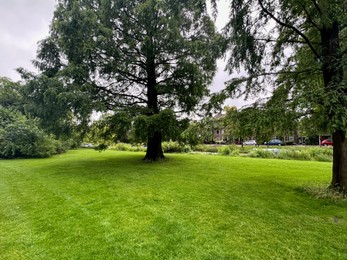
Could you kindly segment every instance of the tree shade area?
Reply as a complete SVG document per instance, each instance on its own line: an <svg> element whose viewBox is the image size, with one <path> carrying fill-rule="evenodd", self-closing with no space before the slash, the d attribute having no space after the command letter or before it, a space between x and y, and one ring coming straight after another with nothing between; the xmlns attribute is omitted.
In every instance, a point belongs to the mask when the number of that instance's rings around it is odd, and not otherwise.
<svg viewBox="0 0 347 260"><path fill-rule="evenodd" d="M71 88L77 88L89 93L93 101L98 103L101 107L94 107L95 110L117 113L125 113L131 118L135 118L135 124L142 128L138 132L146 135L148 149L145 160L154 161L164 158L161 143L168 121L175 121L176 113L180 114L192 112L208 93L208 86L212 79L216 70L216 60L222 53L222 37L216 33L214 24L207 13L205 1L162 1L152 0L122 1L118 0L94 1L63 0L58 3L51 26L50 36L41 42L36 64L46 76L58 78ZM169 114L172 118L168 119Z"/></svg>

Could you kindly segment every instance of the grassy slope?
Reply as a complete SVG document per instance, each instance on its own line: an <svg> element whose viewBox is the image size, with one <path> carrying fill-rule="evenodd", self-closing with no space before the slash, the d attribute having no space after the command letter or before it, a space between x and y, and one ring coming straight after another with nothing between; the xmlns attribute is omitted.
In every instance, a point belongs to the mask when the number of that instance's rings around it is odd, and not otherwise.
<svg viewBox="0 0 347 260"><path fill-rule="evenodd" d="M169 155L167 162L147 164L141 161L144 154L109 151L100 154L90 150L75 151L49 159L0 161L0 259L347 259L347 202L316 198L304 191L304 187L329 184L331 163L272 160L199 155Z"/></svg>

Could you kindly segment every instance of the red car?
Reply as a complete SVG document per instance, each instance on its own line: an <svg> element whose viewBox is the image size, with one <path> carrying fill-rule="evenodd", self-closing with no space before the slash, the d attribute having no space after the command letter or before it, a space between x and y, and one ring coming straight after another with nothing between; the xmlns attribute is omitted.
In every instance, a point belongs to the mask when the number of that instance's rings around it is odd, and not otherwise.
<svg viewBox="0 0 347 260"><path fill-rule="evenodd" d="M327 139L325 141L324 139L321 143L321 146L333 146L333 142L331 140Z"/></svg>

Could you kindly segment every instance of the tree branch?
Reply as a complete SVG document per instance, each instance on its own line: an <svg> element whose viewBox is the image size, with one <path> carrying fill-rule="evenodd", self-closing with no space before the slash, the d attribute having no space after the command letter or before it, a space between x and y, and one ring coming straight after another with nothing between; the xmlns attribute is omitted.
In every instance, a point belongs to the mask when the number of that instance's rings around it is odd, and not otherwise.
<svg viewBox="0 0 347 260"><path fill-rule="evenodd" d="M292 25L284 22L280 20L272 13L266 8L265 7L262 0L258 0L258 2L262 10L263 11L271 18L277 23L283 27L284 27L288 28L292 30L304 39L305 42L309 47L313 53L316 57L316 58L320 60L321 59L321 55L320 55L306 35L299 30L299 29Z"/></svg>
<svg viewBox="0 0 347 260"><path fill-rule="evenodd" d="M308 20L316 29L320 31L321 30L318 25L314 22L311 16L306 8L304 4L303 3L303 8L308 18Z"/></svg>
<svg viewBox="0 0 347 260"><path fill-rule="evenodd" d="M311 0L315 6L321 16L323 14L321 9L316 1L317 0Z"/></svg>
<svg viewBox="0 0 347 260"><path fill-rule="evenodd" d="M144 99L138 96L130 95L132 94L127 94L116 92L115 92L107 87L100 86L94 83L92 83L95 88L99 90L103 91L110 95L114 97L129 98L134 100L138 100L131 103L132 104L139 104L139 103L143 104L147 104L147 100Z"/></svg>
<svg viewBox="0 0 347 260"><path fill-rule="evenodd" d="M276 42L279 40L273 39L259 38L255 38L255 40L260 41L272 42ZM306 44L306 41L294 40L288 39L289 40L285 40L287 41L285 42L292 43ZM318 44L318 42L311 42L314 43Z"/></svg>

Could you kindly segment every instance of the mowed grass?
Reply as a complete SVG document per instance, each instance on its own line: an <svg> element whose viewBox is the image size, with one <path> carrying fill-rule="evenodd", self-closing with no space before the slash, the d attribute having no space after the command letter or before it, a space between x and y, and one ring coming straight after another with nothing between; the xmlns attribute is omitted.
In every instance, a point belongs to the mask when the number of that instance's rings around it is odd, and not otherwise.
<svg viewBox="0 0 347 260"><path fill-rule="evenodd" d="M308 190L328 186L330 179L331 163L242 158L205 155L167 155L167 160L159 163L142 163L143 153L107 151L100 153L90 150L77 150L48 159L0 160L0 259L335 259L347 259L347 201L343 199L317 198Z"/></svg>

